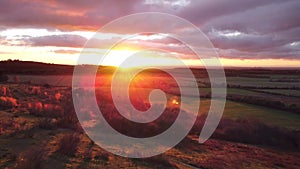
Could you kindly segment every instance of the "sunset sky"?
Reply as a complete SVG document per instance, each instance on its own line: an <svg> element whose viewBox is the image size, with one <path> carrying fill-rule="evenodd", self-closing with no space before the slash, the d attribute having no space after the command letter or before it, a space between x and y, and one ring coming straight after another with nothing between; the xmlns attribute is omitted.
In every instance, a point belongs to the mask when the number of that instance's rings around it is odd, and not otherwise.
<svg viewBox="0 0 300 169"><path fill-rule="evenodd" d="M14 59L62 64L75 64L81 51L88 39L92 37L96 31L109 22L123 16L140 12L160 12L172 14L186 19L201 29L209 38L219 54L223 66L272 67L299 67L300 63L300 0L200 0L196 1L188 0L132 0L128 1L106 0L69 0L0 0L0 60ZM142 43L148 39L147 45L165 45L181 55L188 55L180 46L170 40L156 40L162 38L153 36L142 36L137 38L132 42ZM115 50L111 57L118 57L122 54L131 54L135 47L130 45L130 50L126 48ZM122 34L108 34L103 36L102 42L108 41L113 38L121 38ZM188 61L192 65L197 65L192 61ZM114 65L111 60L108 64ZM187 56L183 57L188 60Z"/></svg>

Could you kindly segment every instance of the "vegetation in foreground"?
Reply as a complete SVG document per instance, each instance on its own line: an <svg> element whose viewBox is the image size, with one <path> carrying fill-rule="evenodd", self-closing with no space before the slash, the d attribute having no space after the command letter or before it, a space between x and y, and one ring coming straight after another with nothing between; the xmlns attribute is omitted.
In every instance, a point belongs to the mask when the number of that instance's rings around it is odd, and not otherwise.
<svg viewBox="0 0 300 169"><path fill-rule="evenodd" d="M299 131L284 128L276 126L270 126L265 124L261 121L248 119L237 119L223 118L218 128L211 139L204 144L197 143L199 133L205 119L204 115L199 115L198 119L192 131L179 145L167 152L159 156L145 159L128 159L116 156L109 153L102 149L86 136L79 124L70 99L71 95L71 90L67 87L39 86L12 84L0 85L6 88L6 95L0 96L7 99L1 101L0 144L1 168L110 168L127 167L150 168L191 168L195 167L206 168L257 168L261 167L272 168L296 168L300 159L299 149L300 141ZM169 118L162 119L163 123L169 123ZM130 131L133 136L135 131Z"/></svg>

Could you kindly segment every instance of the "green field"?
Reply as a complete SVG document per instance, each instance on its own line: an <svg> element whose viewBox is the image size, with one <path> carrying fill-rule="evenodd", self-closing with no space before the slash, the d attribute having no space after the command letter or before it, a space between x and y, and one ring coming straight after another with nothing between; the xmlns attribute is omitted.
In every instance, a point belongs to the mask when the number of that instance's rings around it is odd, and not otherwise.
<svg viewBox="0 0 300 169"><path fill-rule="evenodd" d="M267 124L290 129L295 130L300 130L300 115L294 113L290 113L290 112L273 109L260 106L253 105L228 101L227 99L225 109L223 114L223 118L229 118L236 119L240 118L249 119L247 118L252 119L252 118L257 119ZM205 113L209 110L210 101L209 99L202 99L200 105L201 103L200 111L201 113Z"/></svg>

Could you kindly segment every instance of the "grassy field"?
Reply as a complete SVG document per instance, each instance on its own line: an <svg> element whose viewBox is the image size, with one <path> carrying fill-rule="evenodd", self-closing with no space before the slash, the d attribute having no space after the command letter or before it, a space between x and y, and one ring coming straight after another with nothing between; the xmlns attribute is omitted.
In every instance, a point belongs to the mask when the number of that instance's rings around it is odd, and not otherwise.
<svg viewBox="0 0 300 169"><path fill-rule="evenodd" d="M277 126L291 129L298 130L300 129L300 115L293 113L288 112L274 109L267 108L265 107L247 104L228 101L227 100L224 113L224 117L232 118L236 119L241 118L254 118L259 120L267 124L273 125Z"/></svg>
<svg viewBox="0 0 300 169"><path fill-rule="evenodd" d="M272 94L278 94L286 96L289 96L300 97L300 91L298 90L281 89L280 89L257 89L257 91L260 91Z"/></svg>
<svg viewBox="0 0 300 169"><path fill-rule="evenodd" d="M235 102L230 101L226 101L225 109L223 114L223 118L239 119L240 118L253 119L257 119L267 124L294 130L300 130L300 115L293 113L288 112L269 108L254 105ZM207 113L209 109L210 104L210 100L208 99L201 99L200 108L200 113L203 114Z"/></svg>
<svg viewBox="0 0 300 169"><path fill-rule="evenodd" d="M227 93L227 94L242 95L257 95L260 93L244 89L232 88L228 88L226 89ZM211 88L199 88L200 94L203 94L201 93L205 94L209 92L211 92ZM218 94L218 91L225 90L221 88L216 88L215 90Z"/></svg>
<svg viewBox="0 0 300 169"><path fill-rule="evenodd" d="M273 82L269 80L271 79L265 78L258 78L240 77L228 77L226 78L228 86L229 85L231 85L247 87L255 87L260 88L264 87L277 88L287 88L300 87L299 82ZM200 80L207 83L209 80L208 78L204 78Z"/></svg>

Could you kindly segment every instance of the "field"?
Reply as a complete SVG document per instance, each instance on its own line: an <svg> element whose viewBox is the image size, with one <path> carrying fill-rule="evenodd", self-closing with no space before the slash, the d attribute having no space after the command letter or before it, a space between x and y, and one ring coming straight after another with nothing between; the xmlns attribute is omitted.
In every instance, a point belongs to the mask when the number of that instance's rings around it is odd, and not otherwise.
<svg viewBox="0 0 300 169"><path fill-rule="evenodd" d="M253 105L249 104L233 102L231 101L227 101L225 110L223 114L224 118L230 118L237 119L246 117L251 118L257 119L265 123L270 125L275 126L286 128L294 130L299 130L300 126L299 120L299 115L280 110L272 109L260 106Z"/></svg>
<svg viewBox="0 0 300 169"><path fill-rule="evenodd" d="M281 89L260 89L256 90L259 91L267 93L280 95L294 97L300 97L300 92L299 90L295 90Z"/></svg>
<svg viewBox="0 0 300 169"><path fill-rule="evenodd" d="M129 168L260 168L298 168L300 159L300 113L299 82L295 82L299 77L299 71L281 70L226 70L227 80L227 101L221 122L211 138L203 144L198 144L198 138L211 102L210 87L208 82L202 79L207 78L203 70L194 70L197 74L197 80L202 82L199 88L201 97L200 102L200 107L197 120L193 128L185 139L181 141L178 145L165 153L151 158L139 159L124 158L111 154L100 147L86 135L78 121L73 105L71 83L72 76L68 74L58 75L31 75L27 73L8 73L9 80L0 84L0 168L47 168ZM102 82L96 83L96 94L99 107L103 109L105 118L117 131L132 136L150 136L165 129L157 124L164 124L163 127L168 127L177 116L171 115L165 115L156 122L142 128L123 120L120 115L115 114L115 108L111 100L108 75L105 74L96 78ZM151 79L151 83L142 79L143 83L139 82L131 94L133 94L132 104L142 110L147 109L148 102L138 102L140 98L145 98L148 92L141 92L151 90L152 86L167 77L155 74L155 78ZM166 80L168 84L160 83L156 87L164 89L167 94L167 99L179 96L175 86L172 82ZM176 113L177 109L167 106L165 114ZM85 114L86 119L90 119L94 116L93 111ZM151 74L143 76L146 80L150 78ZM88 100L81 104L90 104ZM191 107L196 103L190 102ZM163 88L167 85L172 87Z"/></svg>

